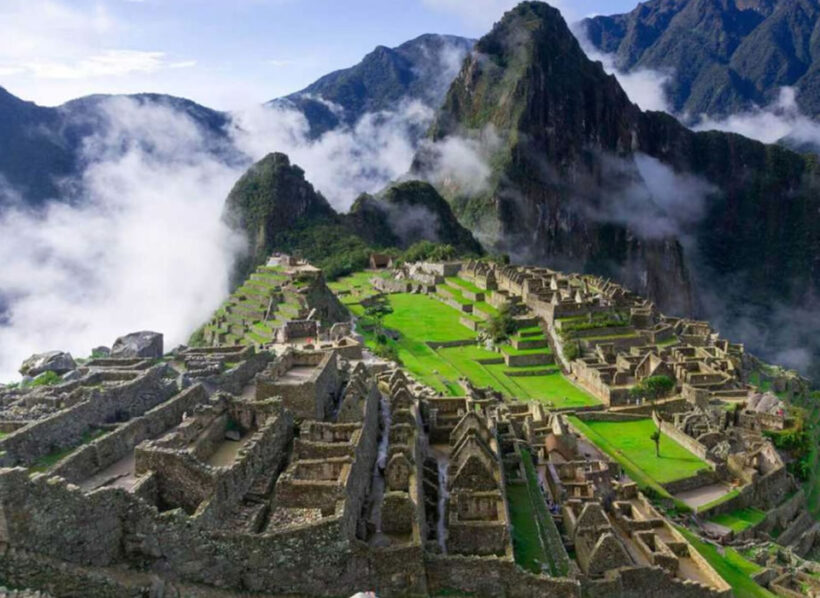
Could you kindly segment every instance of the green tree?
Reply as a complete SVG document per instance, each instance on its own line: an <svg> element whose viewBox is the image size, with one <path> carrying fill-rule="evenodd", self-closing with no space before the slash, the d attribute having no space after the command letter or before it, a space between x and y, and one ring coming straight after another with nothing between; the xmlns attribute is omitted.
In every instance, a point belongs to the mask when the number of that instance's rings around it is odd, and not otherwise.
<svg viewBox="0 0 820 598"><path fill-rule="evenodd" d="M637 399L645 399L653 402L660 398L666 397L675 387L675 381L671 377L664 375L659 375L646 378L630 390L630 396Z"/></svg>
<svg viewBox="0 0 820 598"><path fill-rule="evenodd" d="M653 442L654 442L656 450L656 457L660 457L659 447L660 443L661 435L660 430L655 430L650 437Z"/></svg>
<svg viewBox="0 0 820 598"><path fill-rule="evenodd" d="M508 339L516 330L515 322L513 316L511 307L509 303L504 303L498 310L498 314L490 317L485 326L487 332L496 344Z"/></svg>

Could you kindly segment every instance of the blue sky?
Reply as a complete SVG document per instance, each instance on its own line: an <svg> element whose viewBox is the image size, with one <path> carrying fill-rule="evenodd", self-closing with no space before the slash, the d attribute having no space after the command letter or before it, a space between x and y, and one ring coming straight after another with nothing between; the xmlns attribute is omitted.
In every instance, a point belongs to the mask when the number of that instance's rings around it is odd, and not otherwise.
<svg viewBox="0 0 820 598"><path fill-rule="evenodd" d="M0 0L0 84L19 97L49 106L89 93L128 93L148 91L185 96L215 108L234 109L252 105L300 89L325 73L354 64L377 45L394 46L425 32L444 33L480 37L516 0ZM572 22L591 13L612 13L630 10L637 0L563 0L555 2Z"/></svg>

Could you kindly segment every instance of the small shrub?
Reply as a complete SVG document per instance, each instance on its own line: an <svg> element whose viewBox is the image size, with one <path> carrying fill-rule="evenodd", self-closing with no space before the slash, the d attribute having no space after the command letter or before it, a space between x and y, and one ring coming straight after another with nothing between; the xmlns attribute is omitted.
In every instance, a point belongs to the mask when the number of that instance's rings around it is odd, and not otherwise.
<svg viewBox="0 0 820 598"><path fill-rule="evenodd" d="M572 361L579 358L581 354L581 350L579 342L568 342L563 345L562 351L564 358L568 361Z"/></svg>
<svg viewBox="0 0 820 598"><path fill-rule="evenodd" d="M33 387L49 386L57 384L61 382L61 377L56 373L52 371L48 371L39 375L30 382L28 386Z"/></svg>

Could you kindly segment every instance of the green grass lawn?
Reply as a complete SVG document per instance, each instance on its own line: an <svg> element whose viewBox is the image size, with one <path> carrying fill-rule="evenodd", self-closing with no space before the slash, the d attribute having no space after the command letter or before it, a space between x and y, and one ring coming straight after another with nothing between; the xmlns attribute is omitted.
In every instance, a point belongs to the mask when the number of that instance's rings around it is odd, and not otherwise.
<svg viewBox="0 0 820 598"><path fill-rule="evenodd" d="M406 335L429 342L447 342L476 338L476 333L459 323L459 312L441 302L424 295L404 294L389 295L389 300L394 312L384 317L384 326L398 331Z"/></svg>
<svg viewBox="0 0 820 598"><path fill-rule="evenodd" d="M425 295L405 294L394 294L387 296L393 311L383 318L384 327L399 332L399 341L389 341L397 348L399 357L406 368L421 381L440 392L456 396L465 393L457 381L461 377L466 377L477 386L493 388L508 397L549 402L558 408L591 406L601 404L598 400L572 384L556 370L554 374L542 376L514 377L505 373L511 369L504 364L482 365L478 360L501 359L502 355L475 345L435 349L428 347L428 342L445 342L476 339L476 334L458 322L463 315L451 307ZM349 305L354 314L361 316L365 312L361 306ZM364 330L360 330L372 344L373 340ZM548 348L533 352L549 352Z"/></svg>
<svg viewBox="0 0 820 598"><path fill-rule="evenodd" d="M613 448L618 456L622 456L638 467L659 484L667 483L694 476L701 470L709 468L706 463L663 433L660 443L660 457L656 456L655 445L650 437L658 428L650 418L641 420L621 422L590 421L584 422L597 438L603 438L609 446Z"/></svg>
<svg viewBox="0 0 820 598"><path fill-rule="evenodd" d="M364 299L374 296L379 293L370 285L370 280L375 277L385 277L389 274L385 272L361 271L328 283L328 287L335 293L340 296L341 301L346 304L357 303Z"/></svg>
<svg viewBox="0 0 820 598"><path fill-rule="evenodd" d="M702 505L698 507L697 512L705 512L738 496L740 492L736 489L733 489L722 496L708 503Z"/></svg>
<svg viewBox="0 0 820 598"><path fill-rule="evenodd" d="M455 286L474 293L481 293L488 294L489 292L482 289L476 285L469 281L456 277L447 277L446 282L451 286Z"/></svg>
<svg viewBox="0 0 820 598"><path fill-rule="evenodd" d="M506 490L510 512L512 528L512 536L515 559L516 563L525 569L536 574L541 573L543 565L547 563L546 553L540 541L534 519L535 515L526 483L507 484Z"/></svg>
<svg viewBox="0 0 820 598"><path fill-rule="evenodd" d="M713 522L728 528L736 532L740 532L763 521L766 516L766 512L753 508L745 508L733 511L729 513L721 514L710 518L709 521Z"/></svg>
<svg viewBox="0 0 820 598"><path fill-rule="evenodd" d="M776 595L756 584L750 576L760 571L761 567L745 558L735 550L730 547L724 548L724 554L720 554L715 546L703 541L694 534L685 528L677 528L687 539L732 588L735 598L774 598Z"/></svg>

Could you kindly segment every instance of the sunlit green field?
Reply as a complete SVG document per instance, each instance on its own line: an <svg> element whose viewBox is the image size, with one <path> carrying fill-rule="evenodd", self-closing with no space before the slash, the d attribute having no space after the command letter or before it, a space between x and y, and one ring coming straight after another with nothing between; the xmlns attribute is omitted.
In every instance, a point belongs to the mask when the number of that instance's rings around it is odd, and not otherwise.
<svg viewBox="0 0 820 598"><path fill-rule="evenodd" d="M592 421L582 422L576 418L573 421L589 439L605 452L623 464L638 469L658 484L663 484L694 476L701 470L709 468L705 462L664 434L660 437L660 456L656 455L655 445L650 436L658 429L651 419L621 422Z"/></svg>
<svg viewBox="0 0 820 598"><path fill-rule="evenodd" d="M409 294L392 294L387 298L392 309L382 320L383 327L398 333L398 340L391 340L405 368L421 381L442 393L457 396L464 394L459 378L467 378L476 386L493 388L508 397L526 400L539 400L558 408L573 408L599 405L599 401L568 381L555 366L511 368L504 364L502 354L474 344L464 346L433 349L427 343L446 343L456 341L477 341L477 334L459 322L464 314L441 302L425 295ZM335 288L347 288L366 287L369 282L360 275L355 275L353 280L343 279L337 283ZM534 370L545 373L535 376L509 376L509 372ZM364 307L351 302L348 306L355 315L364 316ZM372 331L360 330L371 345L375 342ZM532 352L550 352L549 348L519 352L509 347L513 354ZM492 360L498 363L481 363Z"/></svg>

